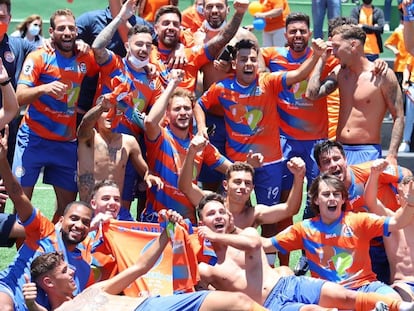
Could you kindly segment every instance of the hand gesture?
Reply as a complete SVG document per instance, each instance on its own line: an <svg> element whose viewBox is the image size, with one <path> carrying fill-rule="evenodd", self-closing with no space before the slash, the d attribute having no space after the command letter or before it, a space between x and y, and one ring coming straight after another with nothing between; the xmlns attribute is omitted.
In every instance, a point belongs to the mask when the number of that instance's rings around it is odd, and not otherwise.
<svg viewBox="0 0 414 311"><path fill-rule="evenodd" d="M298 157L292 157L287 163L287 167L292 174L299 177L304 177L306 172L306 165L302 158Z"/></svg>
<svg viewBox="0 0 414 311"><path fill-rule="evenodd" d="M51 82L43 85L44 91L45 94L53 96L58 99L62 99L66 94L67 90L67 86L66 84L56 80L56 81Z"/></svg>
<svg viewBox="0 0 414 311"><path fill-rule="evenodd" d="M251 151L250 149L247 155L246 162L251 165L255 168L258 168L262 166L264 157L262 153L253 153L252 149Z"/></svg>
<svg viewBox="0 0 414 311"><path fill-rule="evenodd" d="M135 13L136 9L136 0L127 0L122 6L118 15L122 21L126 21Z"/></svg>
<svg viewBox="0 0 414 311"><path fill-rule="evenodd" d="M202 151L208 143L208 140L202 135L195 135L192 139L190 143L189 150L190 150L196 153Z"/></svg>
<svg viewBox="0 0 414 311"><path fill-rule="evenodd" d="M88 54L91 49L90 45L84 41L80 39L77 39L75 42L75 47L76 51L80 53L81 54Z"/></svg>
<svg viewBox="0 0 414 311"><path fill-rule="evenodd" d="M159 212L159 216L163 222L164 221L174 223L174 224L179 223L183 221L183 219L182 215L175 211L171 209L167 210L162 210Z"/></svg>
<svg viewBox="0 0 414 311"><path fill-rule="evenodd" d="M108 98L108 94L99 96L97 100L96 101L96 105L100 105L104 110L105 112L109 110L109 109L113 107L113 105Z"/></svg>
<svg viewBox="0 0 414 311"><path fill-rule="evenodd" d="M179 43L177 48L173 50L168 59L168 62L167 67L171 69L183 69L184 67L188 62L187 57L185 53L185 46L181 43Z"/></svg>
<svg viewBox="0 0 414 311"><path fill-rule="evenodd" d="M318 56L322 56L325 52L327 50L328 46L327 42L320 38L316 38L318 39L312 39L312 48L314 53Z"/></svg>
<svg viewBox="0 0 414 311"><path fill-rule="evenodd" d="M183 81L185 73L184 70L180 69L172 69L169 74L169 83L174 83L175 86L177 86Z"/></svg>
<svg viewBox="0 0 414 311"><path fill-rule="evenodd" d="M37 288L35 283L30 281L29 277L25 274L24 277L26 282L27 283L23 284L22 289L23 294L26 304L28 307L34 305L37 295Z"/></svg>
<svg viewBox="0 0 414 311"><path fill-rule="evenodd" d="M213 241L214 241L214 236L215 238L216 233L211 230L211 229L206 226L200 226L196 229L198 229L197 234L198 232L198 236L206 240Z"/></svg>
<svg viewBox="0 0 414 311"><path fill-rule="evenodd" d="M150 187L155 186L157 187L157 190L163 189L164 185L164 184L161 178L157 176L152 174L148 174L146 178L145 177L145 181L146 183L148 188L152 188Z"/></svg>
<svg viewBox="0 0 414 311"><path fill-rule="evenodd" d="M0 179L0 202L1 204L5 204L6 202L9 197L7 193L6 189L4 185L3 179Z"/></svg>
<svg viewBox="0 0 414 311"><path fill-rule="evenodd" d="M388 167L389 163L387 160L383 159L377 159L372 162L371 170L371 174L378 176Z"/></svg>
<svg viewBox="0 0 414 311"><path fill-rule="evenodd" d="M247 11L249 4L249 0L234 0L233 3L233 5L235 12L243 14Z"/></svg>

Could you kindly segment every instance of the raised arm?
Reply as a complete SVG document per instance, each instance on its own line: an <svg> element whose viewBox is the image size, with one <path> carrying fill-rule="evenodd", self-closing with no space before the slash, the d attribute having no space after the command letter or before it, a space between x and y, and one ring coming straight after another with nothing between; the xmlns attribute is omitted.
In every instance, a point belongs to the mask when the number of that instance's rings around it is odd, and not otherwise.
<svg viewBox="0 0 414 311"><path fill-rule="evenodd" d="M381 91L384 99L387 105L388 110L392 116L394 121L392 130L391 134L391 138L386 158L390 164L396 165L397 163L398 149L401 142L404 128L404 117L403 102L402 93L397 79L394 73L391 69L388 69L386 74L384 78L384 83L381 84Z"/></svg>
<svg viewBox="0 0 414 311"><path fill-rule="evenodd" d="M249 0L234 0L233 4L235 12L230 22L226 24L226 26L221 30L219 34L207 42L206 47L210 56L216 58L227 43L234 37L240 26L244 15L247 9L249 4Z"/></svg>
<svg viewBox="0 0 414 311"><path fill-rule="evenodd" d="M414 216L414 181L410 180L407 184L402 187L399 187L399 198L401 205L401 207L390 220L389 225L389 231L392 232L403 228L410 224L412 224Z"/></svg>
<svg viewBox="0 0 414 311"><path fill-rule="evenodd" d="M388 166L388 162L384 159L378 159L373 162L371 168L371 172L365 186L364 195L365 204L366 204L369 211L378 215L383 216L393 215L393 212L386 208L377 197L379 177L384 169Z"/></svg>
<svg viewBox="0 0 414 311"><path fill-rule="evenodd" d="M214 232L206 226L198 226L198 235L203 238L208 240L211 242L223 245L227 245L246 252L252 252L256 251L262 247L261 240L256 229L251 227L246 228L237 234L218 233Z"/></svg>
<svg viewBox="0 0 414 311"><path fill-rule="evenodd" d="M136 0L127 0L122 6L116 16L99 34L94 41L92 45L92 49L94 53L95 58L98 64L102 64L106 62L109 57L109 53L106 47L111 41L115 33L121 25L125 25L126 21L134 14L135 10L135 4ZM113 0L109 2L114 2Z"/></svg>
<svg viewBox="0 0 414 311"><path fill-rule="evenodd" d="M95 106L89 110L87 112L83 117L78 127L77 132L78 141L82 143L88 141L92 139L94 135L94 128L96 124L103 112L107 111L112 107L111 103L104 96L100 96L97 100Z"/></svg>
<svg viewBox="0 0 414 311"><path fill-rule="evenodd" d="M25 194L21 186L13 175L7 160L7 143L9 131L7 124L5 127L4 137L0 133L0 175L2 176L5 186L10 198L12 201L16 210L20 220L24 223L31 216L33 211L33 207L30 200Z"/></svg>
<svg viewBox="0 0 414 311"><path fill-rule="evenodd" d="M146 273L153 267L168 243L169 239L167 235L168 230L164 230L160 235L151 245L139 258L137 262L132 266L121 272L115 276L107 280L97 284L107 293L116 295L122 292L127 286ZM182 221L182 217L176 212L170 210L166 212L165 218L166 216L169 221L175 223Z"/></svg>
<svg viewBox="0 0 414 311"><path fill-rule="evenodd" d="M311 100L316 100L320 98L324 97L331 93L336 89L338 85L337 80L337 74L340 68L340 65L334 68L330 74L321 82L321 75L323 71L326 64L326 60L330 54L328 49L327 53L320 58L317 63L309 78L305 96Z"/></svg>
<svg viewBox="0 0 414 311"><path fill-rule="evenodd" d="M170 97L176 88L182 80L184 76L184 71L180 69L173 69L170 73L170 77L169 82L167 86L164 91L154 104L149 113L145 118L144 123L144 128L146 136L151 140L155 140L159 136L161 129L160 123L164 116L165 112L167 108Z"/></svg>
<svg viewBox="0 0 414 311"><path fill-rule="evenodd" d="M183 192L194 206L197 206L206 193L193 182L193 165L197 152L202 151L208 142L204 137L200 135L196 135L192 139L185 158L181 171L179 175L178 182L179 189Z"/></svg>
<svg viewBox="0 0 414 311"><path fill-rule="evenodd" d="M4 128L6 124L10 122L16 115L19 109L19 106L17 100L16 94L13 87L11 83L11 79L8 74L3 64L2 60L0 58L0 87L2 94L2 107L0 110L0 130Z"/></svg>
<svg viewBox="0 0 414 311"><path fill-rule="evenodd" d="M258 205L255 208L255 219L256 225L265 224L270 224L278 222L294 215L299 211L302 202L303 186L304 177L306 172L306 167L305 163L302 159L298 157L294 157L287 162L288 169L293 173L294 177L293 185L286 202L277 204L272 206Z"/></svg>

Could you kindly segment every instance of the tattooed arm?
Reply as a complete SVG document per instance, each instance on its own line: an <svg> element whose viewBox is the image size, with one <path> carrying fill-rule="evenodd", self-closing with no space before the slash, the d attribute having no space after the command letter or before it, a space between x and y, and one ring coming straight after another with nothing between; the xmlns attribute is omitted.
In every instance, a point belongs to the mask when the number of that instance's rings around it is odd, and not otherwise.
<svg viewBox="0 0 414 311"><path fill-rule="evenodd" d="M113 19L111 23L106 26L93 42L92 47L94 54L96 60L98 64L102 64L106 62L109 57L109 53L106 48L112 39L119 26L127 21L132 15L135 11L135 0L127 0L123 5L120 11L117 16Z"/></svg>
<svg viewBox="0 0 414 311"><path fill-rule="evenodd" d="M234 0L234 6L235 12L230 22L221 30L219 34L207 42L207 47L209 55L215 58L217 57L227 43L234 37L240 26L244 15L248 7L248 1L242 0Z"/></svg>
<svg viewBox="0 0 414 311"><path fill-rule="evenodd" d="M381 91L385 101L388 109L393 118L394 123L392 130L390 143L387 156L386 158L390 164L397 164L397 160L398 148L402 138L404 127L404 120L403 99L400 87L399 86L398 81L395 75L391 69L388 69L384 80L381 84Z"/></svg>
<svg viewBox="0 0 414 311"><path fill-rule="evenodd" d="M325 61L322 56L317 63L314 69L309 78L309 79L306 91L306 98L312 100L316 100L325 96L333 92L337 87L337 74L340 68L340 66L335 67L331 73L321 82L321 74L323 71L325 65Z"/></svg>

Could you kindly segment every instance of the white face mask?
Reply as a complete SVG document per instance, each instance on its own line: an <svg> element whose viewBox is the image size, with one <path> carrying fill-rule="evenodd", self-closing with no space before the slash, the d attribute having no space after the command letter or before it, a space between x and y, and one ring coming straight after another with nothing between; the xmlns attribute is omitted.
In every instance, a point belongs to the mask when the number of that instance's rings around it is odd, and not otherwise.
<svg viewBox="0 0 414 311"><path fill-rule="evenodd" d="M32 24L31 24L28 29L28 33L33 36L35 36L39 35L40 31L40 26L39 26Z"/></svg>
<svg viewBox="0 0 414 311"><path fill-rule="evenodd" d="M222 30L225 26L226 25L226 21L223 21L223 22L219 28L212 28L208 22L206 21L208 20L204 20L203 22L203 26L204 26L206 30L214 32L218 32Z"/></svg>
<svg viewBox="0 0 414 311"><path fill-rule="evenodd" d="M131 55L128 56L128 60L135 68L140 69L144 67L149 64L149 58L148 58L143 61L142 61L131 54Z"/></svg>

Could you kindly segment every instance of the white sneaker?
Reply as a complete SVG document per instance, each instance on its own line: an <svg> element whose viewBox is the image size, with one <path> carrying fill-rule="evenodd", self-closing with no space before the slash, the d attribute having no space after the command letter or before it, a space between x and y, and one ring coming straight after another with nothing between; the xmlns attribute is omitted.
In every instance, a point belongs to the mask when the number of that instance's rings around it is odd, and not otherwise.
<svg viewBox="0 0 414 311"><path fill-rule="evenodd" d="M409 143L405 142L402 142L399 147L398 152L410 152L410 147Z"/></svg>
<svg viewBox="0 0 414 311"><path fill-rule="evenodd" d="M385 23L387 24L384 24L383 29L384 32L389 32L390 31L390 27L389 24Z"/></svg>

